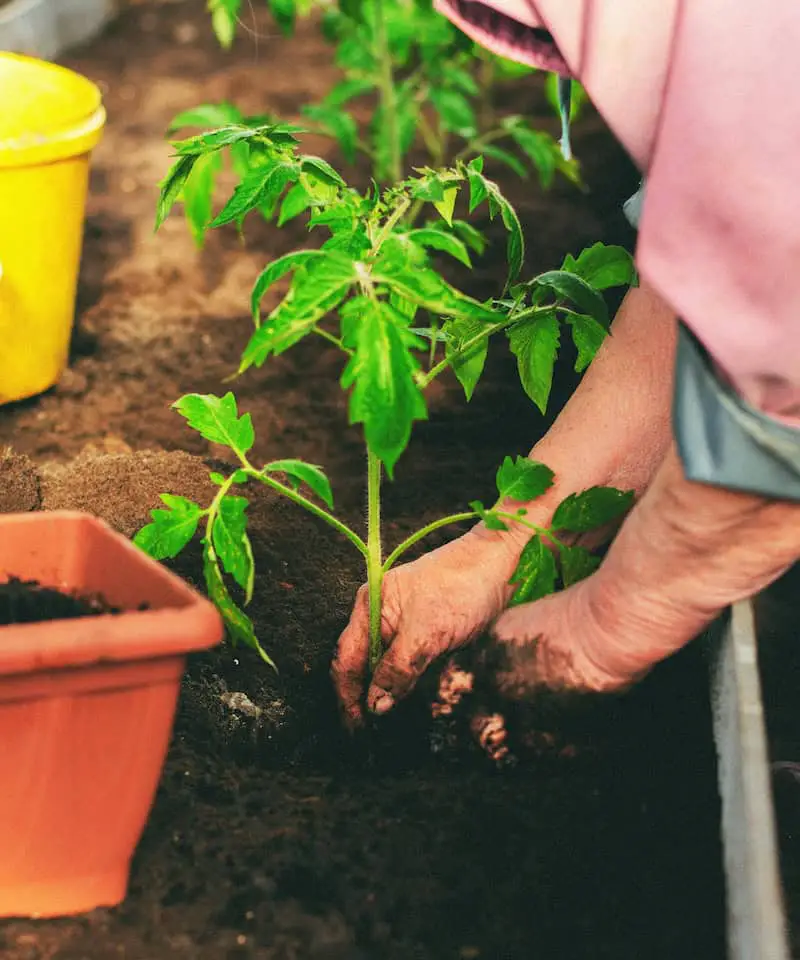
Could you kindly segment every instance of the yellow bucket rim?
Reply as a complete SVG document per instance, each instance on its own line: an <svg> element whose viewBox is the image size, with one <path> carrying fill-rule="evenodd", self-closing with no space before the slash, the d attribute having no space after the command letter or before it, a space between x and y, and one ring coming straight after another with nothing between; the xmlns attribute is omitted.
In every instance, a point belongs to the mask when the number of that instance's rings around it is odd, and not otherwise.
<svg viewBox="0 0 800 960"><path fill-rule="evenodd" d="M88 153L95 147L101 137L106 117L99 88L88 79L64 67L23 55L0 52L0 168L42 165ZM18 91L24 91L27 102L38 98L37 104L48 117L29 124L28 117L20 105L15 112L4 105L5 96L14 96Z"/></svg>

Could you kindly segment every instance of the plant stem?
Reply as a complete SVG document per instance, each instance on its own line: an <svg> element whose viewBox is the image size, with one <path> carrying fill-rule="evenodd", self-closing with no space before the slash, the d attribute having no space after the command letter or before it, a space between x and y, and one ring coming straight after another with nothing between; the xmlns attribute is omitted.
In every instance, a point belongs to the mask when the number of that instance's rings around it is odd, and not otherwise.
<svg viewBox="0 0 800 960"><path fill-rule="evenodd" d="M323 328L318 326L313 328L314 332L332 344L345 353L352 355L354 351L345 345L342 340Z"/></svg>
<svg viewBox="0 0 800 960"><path fill-rule="evenodd" d="M379 91L388 148L388 176L391 183L397 183L402 179L401 158L398 123L397 99L387 27L385 17L384 0L373 0L376 52L379 63Z"/></svg>
<svg viewBox="0 0 800 960"><path fill-rule="evenodd" d="M447 516L432 522L412 534L392 551L383 563L383 573L387 573L404 553L422 539L438 529L450 525L478 518L479 514L474 511L470 511ZM566 545L555 536L551 529L538 526L516 514L492 508L489 512L499 518L516 523L549 540L558 548L563 549Z"/></svg>
<svg viewBox="0 0 800 960"><path fill-rule="evenodd" d="M382 584L384 573L382 560L381 525L381 486L382 466L377 456L368 450L368 500L367 567L369 614L369 657L370 669L374 671L382 652L381 623L382 617Z"/></svg>
<svg viewBox="0 0 800 960"><path fill-rule="evenodd" d="M527 309L519 313L513 308L506 317L494 324L489 324L477 334L468 340L456 351L447 356L434 366L425 374L416 379L420 389L424 389L441 373L451 365L453 360L463 356L485 339L516 322L547 311L550 307L536 307Z"/></svg>
<svg viewBox="0 0 800 960"><path fill-rule="evenodd" d="M352 530L332 514L290 487L276 480L253 467L247 460L243 459L243 466L248 476L257 480L301 506L314 515L323 520L330 526L351 541L363 556L367 558L368 552L367 544Z"/></svg>
<svg viewBox="0 0 800 960"><path fill-rule="evenodd" d="M470 511L447 516L432 522L412 534L392 551L383 564L383 573L388 572L403 553L422 539L441 527L477 518L475 511Z"/></svg>

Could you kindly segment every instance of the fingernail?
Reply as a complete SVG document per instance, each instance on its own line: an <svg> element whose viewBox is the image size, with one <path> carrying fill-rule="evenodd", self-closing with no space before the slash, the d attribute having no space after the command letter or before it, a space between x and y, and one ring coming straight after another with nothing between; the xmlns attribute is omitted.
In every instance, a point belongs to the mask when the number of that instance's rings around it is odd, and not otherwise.
<svg viewBox="0 0 800 960"><path fill-rule="evenodd" d="M372 712L379 716L384 714L391 710L394 705L394 701L391 695L384 693L377 697L372 706Z"/></svg>

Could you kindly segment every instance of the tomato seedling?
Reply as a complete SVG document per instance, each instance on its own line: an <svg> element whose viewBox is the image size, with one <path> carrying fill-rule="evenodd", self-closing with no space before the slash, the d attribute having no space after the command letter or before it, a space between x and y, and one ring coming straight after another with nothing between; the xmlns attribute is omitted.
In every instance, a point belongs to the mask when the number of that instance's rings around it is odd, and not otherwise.
<svg viewBox="0 0 800 960"><path fill-rule="evenodd" d="M312 335L343 352L347 359L340 386L349 393L349 423L362 425L366 449L368 502L366 539L334 515L331 486L321 467L292 458L256 465L250 457L256 440L250 414L240 414L235 397L188 394L174 406L206 440L228 447L237 462L230 475L210 474L218 489L208 507L168 494L135 541L158 559L176 556L203 526L204 565L208 591L223 613L232 639L250 644L272 663L256 636L251 619L229 594L224 573L240 585L245 607L254 591L253 554L246 530L247 499L234 491L256 481L295 501L348 538L364 559L369 590L371 664L380 656L381 584L386 573L413 544L445 525L477 518L498 529L518 523L532 534L514 576L516 602L535 599L590 572L595 562L587 550L561 542L560 531L583 532L618 518L630 505L631 494L600 487L567 498L558 508L549 529L531 524L519 503L540 497L554 479L548 467L522 457L506 459L497 472L498 503L488 508L481 503L426 525L384 556L381 522L381 485L407 447L414 423L427 417L425 390L444 371L452 368L469 400L482 374L490 338L503 333L516 359L523 387L542 412L546 409L562 324L568 325L578 352L577 369L585 369L606 335L610 315L602 291L635 281L631 256L620 248L596 244L556 269L521 282L525 240L515 211L496 183L485 176L480 156L444 169L423 168L396 184L359 193L324 159L300 153L296 126L235 124L176 143L174 164L162 187L157 222L163 221L198 163L245 142L257 161L211 224L241 223L253 209L272 217L299 187L310 208L310 225L329 234L318 248L294 251L269 264L256 281L251 299L255 329L241 357L240 374ZM508 273L501 298L480 302L446 281L433 265L431 251L445 253L466 265L485 247L482 233L454 213L463 192L469 215L484 203L506 228ZM262 299L274 283L288 276L289 290L265 318L261 312ZM428 208L437 217L420 228L408 219L408 212Z"/></svg>

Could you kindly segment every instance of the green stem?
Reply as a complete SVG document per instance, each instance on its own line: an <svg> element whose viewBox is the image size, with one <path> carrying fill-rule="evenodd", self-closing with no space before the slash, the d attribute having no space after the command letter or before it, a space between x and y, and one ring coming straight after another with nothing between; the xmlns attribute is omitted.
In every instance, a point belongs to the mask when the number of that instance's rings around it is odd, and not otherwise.
<svg viewBox="0 0 800 960"><path fill-rule="evenodd" d="M381 632L382 610L382 584L384 573L382 561L381 526L381 489L382 466L377 456L368 450L368 505L367 566L369 615L369 660L371 671L378 664L382 651Z"/></svg>
<svg viewBox="0 0 800 960"><path fill-rule="evenodd" d="M345 353L352 355L354 351L345 345L342 340L323 328L317 326L313 328L314 332L332 344Z"/></svg>
<svg viewBox="0 0 800 960"><path fill-rule="evenodd" d="M547 311L549 307L528 308L518 314L513 308L506 317L494 324L489 324L477 334L468 340L456 351L447 356L433 367L425 374L418 377L417 382L420 389L424 389L441 373L451 365L452 361L466 354L485 339L516 322Z"/></svg>
<svg viewBox="0 0 800 960"><path fill-rule="evenodd" d="M374 0L374 17L376 52L379 63L379 92L388 147L389 163L387 173L391 183L398 183L402 178L401 157L398 122L397 99L384 7L384 0Z"/></svg>
<svg viewBox="0 0 800 960"><path fill-rule="evenodd" d="M474 511L469 511L446 516L430 523L417 531L399 544L389 555L383 563L383 571L385 575L405 552L421 540L442 527L478 518L479 514ZM514 522L547 539L561 549L565 548L565 544L557 538L549 528L540 527L526 520L517 514L492 508L490 512L496 517Z"/></svg>
<svg viewBox="0 0 800 960"><path fill-rule="evenodd" d="M366 558L368 553L367 544L352 530L333 515L290 487L274 479L270 476L254 468L244 457L242 463L247 474L304 508L309 512L323 520L331 527L351 541L361 554Z"/></svg>
<svg viewBox="0 0 800 960"><path fill-rule="evenodd" d="M432 522L412 534L391 552L383 564L383 573L388 572L394 565L402 554L422 539L441 527L477 518L477 514L473 510L448 516Z"/></svg>

